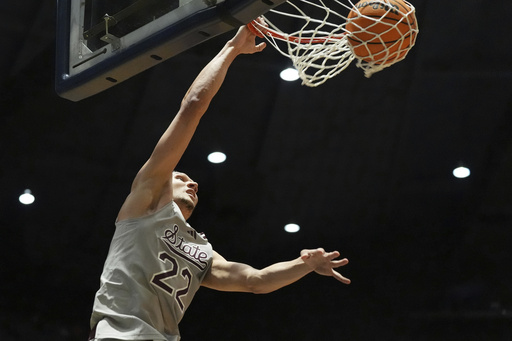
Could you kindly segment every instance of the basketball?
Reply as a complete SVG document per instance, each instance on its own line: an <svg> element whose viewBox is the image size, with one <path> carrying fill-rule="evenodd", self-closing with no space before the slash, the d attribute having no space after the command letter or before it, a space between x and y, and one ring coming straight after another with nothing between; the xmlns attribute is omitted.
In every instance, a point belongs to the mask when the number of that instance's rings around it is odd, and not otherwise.
<svg viewBox="0 0 512 341"><path fill-rule="evenodd" d="M358 2L350 12L347 19L346 29L348 33L347 39L356 57L365 61L383 65L391 64L404 58L410 47L415 43L417 32L417 24L414 11L406 1L402 0L389 0L363 1Z"/></svg>

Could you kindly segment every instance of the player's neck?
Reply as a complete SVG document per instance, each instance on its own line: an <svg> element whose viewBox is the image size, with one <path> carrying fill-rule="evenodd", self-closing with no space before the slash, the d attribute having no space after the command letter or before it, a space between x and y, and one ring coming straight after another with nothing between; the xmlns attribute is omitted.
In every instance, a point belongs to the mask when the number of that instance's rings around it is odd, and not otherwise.
<svg viewBox="0 0 512 341"><path fill-rule="evenodd" d="M184 200L176 199L174 200L181 212L186 221L187 220L188 220L192 214L194 208L190 206L192 205Z"/></svg>

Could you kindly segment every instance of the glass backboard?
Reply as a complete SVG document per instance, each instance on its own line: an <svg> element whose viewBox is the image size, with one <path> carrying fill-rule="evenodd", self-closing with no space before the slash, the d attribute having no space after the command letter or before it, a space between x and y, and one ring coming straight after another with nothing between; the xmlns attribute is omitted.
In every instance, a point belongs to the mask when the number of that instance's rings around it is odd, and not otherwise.
<svg viewBox="0 0 512 341"><path fill-rule="evenodd" d="M62 97L74 101L78 101L105 90L186 50L211 38L245 24L284 2L284 0L96 0L59 0L57 4L56 80L56 92Z"/></svg>

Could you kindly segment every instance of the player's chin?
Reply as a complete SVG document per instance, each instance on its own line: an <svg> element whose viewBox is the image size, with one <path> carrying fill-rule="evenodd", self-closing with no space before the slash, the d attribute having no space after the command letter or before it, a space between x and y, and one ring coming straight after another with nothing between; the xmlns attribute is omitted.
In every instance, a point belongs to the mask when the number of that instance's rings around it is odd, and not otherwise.
<svg viewBox="0 0 512 341"><path fill-rule="evenodd" d="M186 196L175 198L175 201L184 205L188 211L189 210L191 212L194 210L197 204L197 199L196 201L192 200L192 199L190 196L186 195Z"/></svg>
<svg viewBox="0 0 512 341"><path fill-rule="evenodd" d="M190 200L190 205L188 205L192 208L190 209L193 210L196 208L198 202L196 201L198 200Z"/></svg>
<svg viewBox="0 0 512 341"><path fill-rule="evenodd" d="M187 197L189 204L187 205L193 209L197 206L198 201L197 197L190 197L188 199Z"/></svg>
<svg viewBox="0 0 512 341"><path fill-rule="evenodd" d="M190 196L190 198L192 202L194 204L194 208L196 205L197 207L198 201L199 200L197 196Z"/></svg>

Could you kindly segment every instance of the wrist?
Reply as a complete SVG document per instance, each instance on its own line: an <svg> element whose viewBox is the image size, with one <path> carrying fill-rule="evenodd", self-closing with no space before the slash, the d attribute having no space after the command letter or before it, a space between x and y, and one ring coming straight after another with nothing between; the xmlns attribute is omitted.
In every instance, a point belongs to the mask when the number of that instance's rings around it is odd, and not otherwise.
<svg viewBox="0 0 512 341"><path fill-rule="evenodd" d="M239 48L238 50L232 43L231 45L228 41L219 53L219 57L220 55L224 60L230 64L234 61L233 60L240 54Z"/></svg>
<svg viewBox="0 0 512 341"><path fill-rule="evenodd" d="M308 255L301 255L301 256L297 258L298 265L307 273L305 274L309 273L314 272L315 268L311 266L307 260L310 258Z"/></svg>

